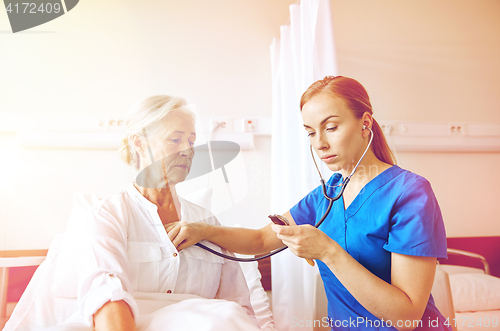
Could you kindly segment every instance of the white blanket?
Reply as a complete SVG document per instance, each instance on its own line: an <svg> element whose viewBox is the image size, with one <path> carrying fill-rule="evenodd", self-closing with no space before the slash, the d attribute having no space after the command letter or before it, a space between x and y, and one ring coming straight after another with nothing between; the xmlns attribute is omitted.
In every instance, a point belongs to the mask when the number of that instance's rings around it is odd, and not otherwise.
<svg viewBox="0 0 500 331"><path fill-rule="evenodd" d="M151 295L147 293L135 293L135 297L138 303L140 314L136 319L137 331L160 331L165 330L188 331L192 330L201 331L239 330L246 331L251 331L260 330L241 307L234 302L224 300L208 299L193 295L185 294L163 295ZM65 323L44 329L47 331L92 331L92 328L87 327L81 323L70 320ZM140 297L144 299L137 299Z"/></svg>
<svg viewBox="0 0 500 331"><path fill-rule="evenodd" d="M256 320L249 317L244 308L234 302L224 300L203 298L199 296L188 294L147 293L136 292L133 295L138 305L139 315L135 317L138 331L152 331L173 330L178 331L187 330L216 330L223 331L227 330L252 331L260 330ZM58 248L53 246L59 244L56 240L50 250L46 260L40 265L8 322L5 326L4 331L91 331L93 330L84 324L83 318L77 310L77 298L65 298L52 295L51 288L57 257Z"/></svg>

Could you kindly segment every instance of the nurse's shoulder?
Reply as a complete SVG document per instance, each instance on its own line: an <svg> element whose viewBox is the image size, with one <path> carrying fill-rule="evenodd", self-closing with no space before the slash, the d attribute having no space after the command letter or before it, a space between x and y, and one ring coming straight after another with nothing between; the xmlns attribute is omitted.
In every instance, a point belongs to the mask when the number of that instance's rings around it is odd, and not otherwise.
<svg viewBox="0 0 500 331"><path fill-rule="evenodd" d="M395 200L395 205L396 209L410 210L416 213L418 209L420 213L432 211L439 211L439 206L430 182L424 177L408 170L401 169L401 171L391 182L391 191L393 192Z"/></svg>
<svg viewBox="0 0 500 331"><path fill-rule="evenodd" d="M424 190L429 192L433 192L432 191L431 183L424 177L409 170L401 168L401 172L396 178L399 183L403 189L412 191L413 190Z"/></svg>

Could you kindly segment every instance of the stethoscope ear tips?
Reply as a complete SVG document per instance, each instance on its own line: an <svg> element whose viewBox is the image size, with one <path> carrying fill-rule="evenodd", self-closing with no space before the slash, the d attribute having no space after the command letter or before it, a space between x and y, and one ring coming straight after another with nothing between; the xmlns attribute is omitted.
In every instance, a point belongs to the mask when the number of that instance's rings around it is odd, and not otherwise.
<svg viewBox="0 0 500 331"><path fill-rule="evenodd" d="M366 125L363 125L363 130L367 128Z"/></svg>

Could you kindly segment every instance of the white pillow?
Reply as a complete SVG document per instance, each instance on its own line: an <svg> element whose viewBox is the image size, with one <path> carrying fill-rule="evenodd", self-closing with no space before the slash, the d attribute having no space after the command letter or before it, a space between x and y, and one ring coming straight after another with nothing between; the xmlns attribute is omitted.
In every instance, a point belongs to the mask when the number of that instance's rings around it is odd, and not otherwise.
<svg viewBox="0 0 500 331"><path fill-rule="evenodd" d="M439 264L439 267L449 275L455 274L472 273L477 273L484 274L484 270L482 269L457 265L453 265Z"/></svg>
<svg viewBox="0 0 500 331"><path fill-rule="evenodd" d="M452 294L454 307L456 312L477 311L500 309L500 278L489 275L476 273L466 273L462 274L455 274L449 275Z"/></svg>
<svg viewBox="0 0 500 331"><path fill-rule="evenodd" d="M258 269L258 261L252 262L240 262L240 265L245 277L250 293L250 301L256 317L262 330L275 330L274 323L270 306L269 299L261 284L261 275ZM249 258L248 255L235 254L239 257Z"/></svg>

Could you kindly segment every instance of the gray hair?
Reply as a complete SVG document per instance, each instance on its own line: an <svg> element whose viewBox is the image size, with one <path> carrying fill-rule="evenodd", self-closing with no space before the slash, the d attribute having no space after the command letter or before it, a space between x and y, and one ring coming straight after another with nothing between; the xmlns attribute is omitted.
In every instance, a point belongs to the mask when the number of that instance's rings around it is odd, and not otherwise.
<svg viewBox="0 0 500 331"><path fill-rule="evenodd" d="M133 105L126 115L125 124L127 130L127 134L123 140L119 150L119 155L124 162L129 165L133 165L137 171L140 167L140 159L139 155L132 144L131 136L136 135L143 138L150 137L156 134L164 124L162 121L169 113L175 110L181 111L187 115L195 122L195 115L185 107L187 103L184 99L165 95L155 95L142 100Z"/></svg>

